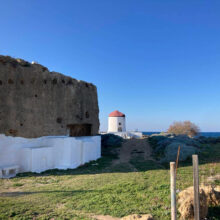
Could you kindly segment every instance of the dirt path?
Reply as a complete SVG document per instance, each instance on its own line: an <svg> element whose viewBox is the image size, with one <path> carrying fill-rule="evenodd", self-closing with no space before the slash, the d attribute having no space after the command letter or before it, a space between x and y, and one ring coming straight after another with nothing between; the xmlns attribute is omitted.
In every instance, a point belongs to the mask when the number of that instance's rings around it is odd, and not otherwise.
<svg viewBox="0 0 220 220"><path fill-rule="evenodd" d="M148 139L129 139L124 141L121 148L120 149L119 153L119 157L118 159L113 161L113 166L116 165L124 163L127 163L132 169L132 170L136 171L136 170L131 163L130 165L130 160L136 156L140 156L145 160L153 160L151 156L151 148L147 140Z"/></svg>

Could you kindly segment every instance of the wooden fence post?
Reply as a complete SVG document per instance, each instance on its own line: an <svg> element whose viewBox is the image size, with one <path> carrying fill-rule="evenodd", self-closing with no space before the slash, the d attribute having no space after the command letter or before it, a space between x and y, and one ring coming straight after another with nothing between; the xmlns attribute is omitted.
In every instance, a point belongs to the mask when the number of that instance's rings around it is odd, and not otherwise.
<svg viewBox="0 0 220 220"><path fill-rule="evenodd" d="M199 176L198 159L198 155L192 155L193 163L193 175L194 191L194 219L196 220L200 220L200 210L199 212L200 207L199 192Z"/></svg>
<svg viewBox="0 0 220 220"><path fill-rule="evenodd" d="M170 182L171 198L171 220L176 220L177 218L176 201L176 181L175 162L170 162Z"/></svg>

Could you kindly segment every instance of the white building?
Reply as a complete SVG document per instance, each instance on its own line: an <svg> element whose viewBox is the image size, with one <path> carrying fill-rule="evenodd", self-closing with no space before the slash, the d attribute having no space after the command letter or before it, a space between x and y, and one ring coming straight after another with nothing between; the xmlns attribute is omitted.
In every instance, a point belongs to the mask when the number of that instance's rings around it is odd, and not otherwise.
<svg viewBox="0 0 220 220"><path fill-rule="evenodd" d="M117 111L114 111L109 114L108 121L108 133L115 132L126 132L126 131L125 114L122 113L116 110Z"/></svg>
<svg viewBox="0 0 220 220"><path fill-rule="evenodd" d="M117 135L125 139L136 138L142 138L142 132L140 132L126 131L126 123L125 114L122 113L117 110L115 110L109 114L108 121L108 133L114 133L112 134Z"/></svg>

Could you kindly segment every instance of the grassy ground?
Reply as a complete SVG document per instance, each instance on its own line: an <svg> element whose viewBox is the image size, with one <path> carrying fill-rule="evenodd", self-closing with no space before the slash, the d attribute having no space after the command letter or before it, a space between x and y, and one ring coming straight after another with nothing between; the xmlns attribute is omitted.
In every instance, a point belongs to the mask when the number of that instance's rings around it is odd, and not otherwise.
<svg viewBox="0 0 220 220"><path fill-rule="evenodd" d="M114 155L105 154L105 157L96 161L74 170L60 171L56 170L48 171L40 175L32 174L25 174L9 180L5 179L0 181L0 219L91 219L92 214L112 215L110 216L120 217L135 213L150 213L157 219L166 220L170 219L170 211L169 170L167 165L163 166L152 161L145 161L141 157L134 157L130 162L138 171L132 172L127 164L119 164L113 167L110 165ZM220 144L214 145L208 147L204 146L204 152L199 155L200 163L200 180L205 182L207 177L211 175L220 174ZM177 189L181 190L193 184L191 160L181 164L178 170L177 183ZM210 208L210 219L220 219L219 208ZM217 180L216 184L220 184Z"/></svg>

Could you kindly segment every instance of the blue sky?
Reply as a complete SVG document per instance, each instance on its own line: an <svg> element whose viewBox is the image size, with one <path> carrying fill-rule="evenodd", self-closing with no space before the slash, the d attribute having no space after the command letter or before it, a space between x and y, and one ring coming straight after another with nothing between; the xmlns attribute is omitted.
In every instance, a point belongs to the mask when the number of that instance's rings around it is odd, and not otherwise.
<svg viewBox="0 0 220 220"><path fill-rule="evenodd" d="M173 121L190 120L197 124L204 131L220 131L220 0L186 0L182 1L172 0L77 0L22 0L18 1L12 0L0 0L0 54L22 58L29 61L36 61L46 66L50 69L76 78L94 83L98 89L100 113L101 130L105 130L107 126L107 117L110 112L117 109L126 114L127 118L127 126L129 130L136 129L147 131L165 131Z"/></svg>

